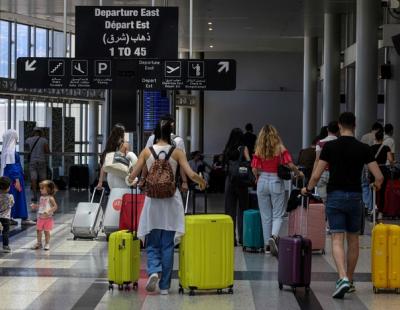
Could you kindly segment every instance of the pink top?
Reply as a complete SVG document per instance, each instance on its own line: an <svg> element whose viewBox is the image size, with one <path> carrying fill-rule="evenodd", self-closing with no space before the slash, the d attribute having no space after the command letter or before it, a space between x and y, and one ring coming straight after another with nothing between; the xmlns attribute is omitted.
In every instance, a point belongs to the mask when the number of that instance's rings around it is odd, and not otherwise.
<svg viewBox="0 0 400 310"><path fill-rule="evenodd" d="M258 156L257 155L253 155L253 157L251 165L252 167L261 170L262 172L273 173L277 173L279 164L287 164L291 162L292 162L292 158L288 150L284 150L280 155L275 156L271 159L265 159Z"/></svg>

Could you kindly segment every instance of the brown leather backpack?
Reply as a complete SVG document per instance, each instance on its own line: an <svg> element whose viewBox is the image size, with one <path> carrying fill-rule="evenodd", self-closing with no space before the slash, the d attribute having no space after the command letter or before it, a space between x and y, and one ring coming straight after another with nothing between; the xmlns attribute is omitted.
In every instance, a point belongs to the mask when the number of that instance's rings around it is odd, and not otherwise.
<svg viewBox="0 0 400 310"><path fill-rule="evenodd" d="M160 199L173 197L176 191L175 177L173 173L173 170L169 162L169 159L173 152L175 148L172 146L168 153L161 151L157 155L153 147L149 148L155 160L150 169L147 175L146 180L146 195L151 198L155 198ZM161 153L165 153L165 159L160 159L159 157Z"/></svg>

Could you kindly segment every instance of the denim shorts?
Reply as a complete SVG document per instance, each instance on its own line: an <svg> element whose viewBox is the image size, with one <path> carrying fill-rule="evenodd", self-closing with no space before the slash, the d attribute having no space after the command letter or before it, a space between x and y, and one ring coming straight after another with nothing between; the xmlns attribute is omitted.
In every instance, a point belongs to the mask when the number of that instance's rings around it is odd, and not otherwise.
<svg viewBox="0 0 400 310"><path fill-rule="evenodd" d="M362 214L363 210L362 199L362 194L358 192L335 191L328 193L327 198L326 213L328 220L331 233L339 233L343 232L354 233L358 233L361 228Z"/></svg>

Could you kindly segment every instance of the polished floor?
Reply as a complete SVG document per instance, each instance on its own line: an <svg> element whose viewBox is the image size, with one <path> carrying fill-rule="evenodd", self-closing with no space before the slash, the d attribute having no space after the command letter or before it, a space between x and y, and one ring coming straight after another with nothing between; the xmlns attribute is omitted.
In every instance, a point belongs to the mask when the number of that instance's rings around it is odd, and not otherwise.
<svg viewBox="0 0 400 310"><path fill-rule="evenodd" d="M196 296L178 295L177 272L174 272L170 295L147 294L144 289L146 279L145 268L145 254L142 252L142 271L138 291L108 291L107 272L107 244L104 236L99 236L98 240L72 240L70 229L74 209L78 201L84 201L87 197L87 192L76 192L60 191L56 196L61 209L56 216L56 226L52 233L51 247L50 251L34 251L29 248L36 242L35 227L26 228L14 227L10 244L13 250L11 254L0 253L0 309L127 309L216 309L220 310L237 309L344 309L358 310L367 309L400 310L400 296L392 293L373 295L370 277L370 224L368 224L366 235L361 237L361 253L356 272L356 293L347 295L344 300L333 300L331 295L336 279L335 267L331 255L329 237L327 240L326 255L317 254L313 255L311 292L307 296L301 288L295 294L289 289L279 290L277 282L277 260L269 255L252 253L243 253L240 247L235 248L235 283L233 295L226 294L218 295L213 292L198 293ZM209 208L215 212L222 211L223 199L220 195L209 195ZM175 263L175 270L178 266L176 252ZM287 222L281 231L284 233Z"/></svg>

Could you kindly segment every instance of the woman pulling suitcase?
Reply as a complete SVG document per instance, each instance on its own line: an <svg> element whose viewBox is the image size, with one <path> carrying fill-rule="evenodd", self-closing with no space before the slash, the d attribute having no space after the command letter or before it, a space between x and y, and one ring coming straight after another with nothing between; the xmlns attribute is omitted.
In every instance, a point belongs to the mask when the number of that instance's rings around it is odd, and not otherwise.
<svg viewBox="0 0 400 310"><path fill-rule="evenodd" d="M160 294L167 295L170 285L173 266L174 245L180 242L180 237L185 233L184 220L184 211L182 199L178 189L175 185L175 174L178 163L183 169L187 176L195 182L199 184L201 190L205 189L206 183L203 178L193 171L190 167L187 161L186 156L182 151L173 147L171 140L171 127L168 122L162 121L157 125L155 133L155 144L151 148L146 148L142 151L134 168L127 179L128 185L135 185L135 179L146 164L148 171L146 179L146 195L143 209L141 215L137 235L142 241L146 241L147 263L147 269L149 277L145 288L149 292L154 292L159 281Z"/></svg>
<svg viewBox="0 0 400 310"><path fill-rule="evenodd" d="M304 177L304 174L293 164L291 155L282 142L276 129L271 125L266 124L261 130L256 141L255 152L252 161L253 173L257 176L257 190L258 202L261 216L264 240L265 244L265 251L277 256L278 252L278 248L277 243L282 220L285 210L285 192L283 180L279 177L278 168L281 164L294 172L296 176Z"/></svg>

